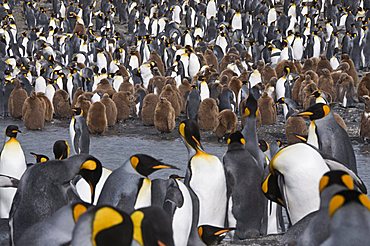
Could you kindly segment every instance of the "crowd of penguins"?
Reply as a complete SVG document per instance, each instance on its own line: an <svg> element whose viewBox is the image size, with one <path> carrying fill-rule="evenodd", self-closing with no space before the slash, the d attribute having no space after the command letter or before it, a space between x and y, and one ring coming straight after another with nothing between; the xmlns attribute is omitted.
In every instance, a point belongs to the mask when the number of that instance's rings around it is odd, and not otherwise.
<svg viewBox="0 0 370 246"><path fill-rule="evenodd" d="M67 0L44 2L24 0L2 0L0 4L0 77L1 81L0 102L2 116L22 119L27 130L40 130L54 118L70 119L71 149L66 141L57 141L54 146L55 159L35 152L35 164L27 164L17 135L20 131L17 125L9 125L6 129L7 140L0 153L0 245L113 245L168 246L216 244L226 237L237 241L271 234L284 233L279 239L279 245L367 245L370 240L370 204L366 187L358 175L355 155L342 118L330 109L333 104L350 107L363 103L365 108L360 121L360 136L366 140L370 139L370 74L365 73L370 67L370 0L330 0L183 0L101 0ZM171 132L176 128L188 151L187 172L179 177L178 167L142 153L131 155L118 169L110 170L89 153L90 134L103 134L108 128L131 118L139 118L145 126L153 126L160 132ZM284 118L287 143L259 141L256 131L259 125L275 125L280 108ZM201 143L201 131L209 131L228 144L222 160L206 152ZM27 30L19 32L13 12L17 8L22 11ZM180 116L186 119L175 125Z"/></svg>

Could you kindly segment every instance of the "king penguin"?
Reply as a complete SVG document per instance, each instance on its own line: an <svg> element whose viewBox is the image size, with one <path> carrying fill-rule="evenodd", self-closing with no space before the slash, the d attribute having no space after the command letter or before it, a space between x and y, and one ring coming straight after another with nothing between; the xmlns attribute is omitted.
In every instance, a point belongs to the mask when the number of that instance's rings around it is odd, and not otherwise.
<svg viewBox="0 0 370 246"><path fill-rule="evenodd" d="M29 241L30 242L35 245L49 245L51 241L56 245L61 245L68 244L72 239L72 235L74 227L78 220L80 216L86 212L89 206L89 205L81 202L77 202L70 205L64 206L55 212L52 216L48 218L43 221L37 223L32 226L25 231L17 243L17 245L23 246L29 245Z"/></svg>
<svg viewBox="0 0 370 246"><path fill-rule="evenodd" d="M228 146L227 151L223 157L223 162L226 174L228 203L229 204L228 211L228 226L236 228L234 236L237 239L242 240L247 238L256 237L260 235L264 215L265 199L260 189L260 186L264 172L263 168L245 147L246 140L240 131L231 134L227 140Z"/></svg>
<svg viewBox="0 0 370 246"><path fill-rule="evenodd" d="M104 204L111 205L126 212L131 213L136 209L152 205L152 199L155 195L156 191L153 187L154 180L148 177L158 170L165 169L176 169L176 167L163 163L148 155L142 154L137 154L131 156L122 166L114 170L107 180L104 185L97 204L100 205Z"/></svg>
<svg viewBox="0 0 370 246"><path fill-rule="evenodd" d="M6 129L5 135L10 139L5 143L1 152L0 161L0 174L9 176L17 179L21 178L26 169L26 162L24 153L21 146L19 142L16 138L17 134L21 132L17 126L13 125L9 125ZM8 218L11 207L16 190L15 188L0 188L0 218Z"/></svg>
<svg viewBox="0 0 370 246"><path fill-rule="evenodd" d="M189 157L188 166L186 174L185 182L191 193L193 201L193 225L191 237L191 240L194 240L194 228L196 233L197 227L201 225L209 225L224 228L227 202L226 185L226 179L223 165L217 157L204 151L202 144L201 146L199 127L195 121L188 119L189 120L182 121L179 126L179 133L183 140L188 150ZM207 178L212 176L212 179Z"/></svg>
<svg viewBox="0 0 370 246"><path fill-rule="evenodd" d="M337 193L331 198L328 211L330 218L330 237L321 245L330 246L361 245L365 245L369 242L370 238L369 232L370 228L370 200L366 195L354 190L345 190Z"/></svg>
<svg viewBox="0 0 370 246"><path fill-rule="evenodd" d="M357 168L355 156L353 148L351 142L347 133L336 121L330 107L326 103L320 102L311 106L306 110L296 115L299 116L308 117L311 121L308 133L308 143L318 148L324 153L334 158L343 164L357 174Z"/></svg>
<svg viewBox="0 0 370 246"><path fill-rule="evenodd" d="M324 174L320 181L319 185L320 197L320 206L319 210L308 215L300 221L303 221L309 219L309 223L305 225L303 231L298 239L298 245L318 245L325 241L329 235L330 231L329 225L330 219L328 212L329 204L330 200L334 194L340 191L345 190L353 190L357 188L361 189L362 191L366 191L366 187L361 183L355 182L351 176L344 171L338 170L333 170L335 171L330 171ZM301 223L302 222L298 222L297 225Z"/></svg>
<svg viewBox="0 0 370 246"><path fill-rule="evenodd" d="M73 179L83 170L87 170L91 171L101 162L94 157L84 154L79 154L63 160L52 160L39 165L34 165L25 172L20 181L14 200L9 218L9 223L11 230L11 238L14 246L28 227L49 217L53 214L60 208L68 204L76 198L76 197L71 189L70 182Z"/></svg>
<svg viewBox="0 0 370 246"><path fill-rule="evenodd" d="M83 112L81 108L73 108L74 115L73 115L71 120L70 125L69 131L74 153L78 154L83 153L89 153L90 141L90 136L87 125L86 120L83 116Z"/></svg>
<svg viewBox="0 0 370 246"><path fill-rule="evenodd" d="M133 242L141 246L150 245L159 245L174 246L173 233L170 217L168 215L162 208L154 206L141 208L135 211L131 214L131 219L133 223L134 227L133 234Z"/></svg>
<svg viewBox="0 0 370 246"><path fill-rule="evenodd" d="M134 230L132 221L129 214L107 205L91 208L79 218L74 229L71 244L73 246L83 245L90 246L118 245L127 246L131 245L133 237L133 232Z"/></svg>

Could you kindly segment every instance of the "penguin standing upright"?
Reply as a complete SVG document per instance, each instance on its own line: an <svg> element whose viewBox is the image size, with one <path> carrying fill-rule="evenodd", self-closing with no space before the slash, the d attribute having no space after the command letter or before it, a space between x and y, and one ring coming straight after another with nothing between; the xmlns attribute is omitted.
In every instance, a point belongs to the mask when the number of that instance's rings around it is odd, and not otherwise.
<svg viewBox="0 0 370 246"><path fill-rule="evenodd" d="M261 234L262 222L264 215L265 199L260 189L260 185L263 177L263 168L251 154L245 148L245 140L241 132L237 131L229 136L227 141L228 145L228 149L223 158L226 176L228 201L229 203L228 219L230 227L236 227L234 238L242 240L248 238L259 236Z"/></svg>
<svg viewBox="0 0 370 246"><path fill-rule="evenodd" d="M185 120L180 123L179 128L179 132L189 152L189 160L185 183L189 188L193 196L193 204L199 204L193 207L195 221L192 222L198 226L202 225L210 225L220 227L224 227L227 201L226 192L226 180L223 166L220 160L215 156L205 152L200 142L200 137L199 128L196 122L192 120ZM206 178L212 175L212 179Z"/></svg>
<svg viewBox="0 0 370 246"><path fill-rule="evenodd" d="M21 132L17 126L13 125L7 126L5 134L9 139L4 145L0 157L0 174L9 176L15 178L20 179L26 169L26 162L24 153L21 146L19 142L16 138L18 133ZM11 188L0 188L0 218L8 218L10 210L12 205L13 199L17 189Z"/></svg>
<svg viewBox="0 0 370 246"><path fill-rule="evenodd" d="M313 105L305 111L298 114L298 116L309 117L311 121L308 133L308 138L307 142L320 149L324 153L334 158L350 169L357 174L357 169L356 160L353 148L347 132L337 123L335 119L332 111L328 105L324 103L320 102Z"/></svg>
<svg viewBox="0 0 370 246"><path fill-rule="evenodd" d="M73 147L74 153L78 154L83 153L89 153L90 140L90 136L87 125L86 120L83 116L83 112L81 108L73 108L74 115L72 117L69 130L71 141Z"/></svg>

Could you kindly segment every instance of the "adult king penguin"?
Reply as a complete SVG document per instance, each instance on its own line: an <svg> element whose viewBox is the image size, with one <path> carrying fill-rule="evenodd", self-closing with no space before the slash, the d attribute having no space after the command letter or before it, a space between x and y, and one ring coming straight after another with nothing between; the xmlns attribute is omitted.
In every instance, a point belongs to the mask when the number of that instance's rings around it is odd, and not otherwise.
<svg viewBox="0 0 370 246"><path fill-rule="evenodd" d="M196 228L202 225L209 225L224 228L227 202L226 189L226 179L223 165L217 157L204 151L200 141L200 135L199 128L196 122L193 120L187 119L189 120L182 121L179 126L179 132L189 152L189 159L185 182L191 192L193 200L193 225L196 224Z"/></svg>
<svg viewBox="0 0 370 246"><path fill-rule="evenodd" d="M351 142L347 133L336 121L334 117L333 113L330 108L326 103L320 102L315 104L310 107L305 111L296 115L299 116L308 117L311 121L308 134L308 143L318 148L324 153L334 158L350 169L357 174L357 169L356 160L353 148ZM320 96L316 101L320 100Z"/></svg>
<svg viewBox="0 0 370 246"><path fill-rule="evenodd" d="M13 125L9 125L6 129L6 135L9 139L4 145L1 152L0 161L0 174L9 176L18 179L20 179L26 169L26 162L24 153L21 146L19 142L16 138L18 133L21 132L18 128L18 126ZM12 204L14 196L16 192L16 188L0 188L0 218L8 218L9 214Z"/></svg>
<svg viewBox="0 0 370 246"><path fill-rule="evenodd" d="M72 117L70 124L70 128L69 131L74 153L78 154L83 153L89 153L90 139L90 137L86 121L84 117L83 116L83 112L81 108L75 108L71 110L73 110L74 114Z"/></svg>
<svg viewBox="0 0 370 246"><path fill-rule="evenodd" d="M161 162L148 155L142 154L137 154L131 156L122 166L114 170L105 183L98 201L98 205L111 205L129 213L133 212L136 209L152 205L152 198L157 195L153 186L154 180L148 177L155 172L162 169L175 169L175 167Z"/></svg>
<svg viewBox="0 0 370 246"><path fill-rule="evenodd" d="M261 225L264 215L265 199L260 189L260 185L263 177L263 168L245 147L246 140L245 139L241 132L237 131L229 136L227 141L228 145L228 149L223 158L226 176L227 186L227 192L229 204L228 211L228 226L236 228L234 236L237 239L243 239L260 236Z"/></svg>

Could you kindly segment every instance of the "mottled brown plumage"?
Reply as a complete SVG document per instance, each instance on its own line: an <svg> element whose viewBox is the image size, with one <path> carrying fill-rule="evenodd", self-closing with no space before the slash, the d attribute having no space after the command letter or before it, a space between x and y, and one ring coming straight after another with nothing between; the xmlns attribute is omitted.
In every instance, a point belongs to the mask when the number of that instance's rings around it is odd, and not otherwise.
<svg viewBox="0 0 370 246"><path fill-rule="evenodd" d="M23 89L21 85L17 79L15 79L14 82L15 86L11 93L10 93L8 101L8 109L10 116L16 119L21 119L22 117L22 108L25 101L28 96L27 93L28 92L24 89Z"/></svg>
<svg viewBox="0 0 370 246"><path fill-rule="evenodd" d="M215 130L219 123L218 116L219 112L216 100L212 98L205 98L200 104L198 111L198 123L201 130L207 131L211 131Z"/></svg>
<svg viewBox="0 0 370 246"><path fill-rule="evenodd" d="M22 116L24 123L25 127L30 130L41 130L44 128L45 118L45 107L41 98L37 97L36 92L32 92L31 94L25 101L22 108Z"/></svg>
<svg viewBox="0 0 370 246"><path fill-rule="evenodd" d="M165 97L161 97L159 101L156 106L154 113L154 125L157 130L161 132L170 132L174 129L176 125L175 118L176 118L175 111L171 104Z"/></svg>
<svg viewBox="0 0 370 246"><path fill-rule="evenodd" d="M124 121L128 119L130 115L131 110L131 106L134 100L134 99L133 95L129 92L125 91L122 91L115 93L112 98L116 106L117 110L117 121Z"/></svg>
<svg viewBox="0 0 370 246"><path fill-rule="evenodd" d="M90 107L87 116L87 125L90 133L93 134L102 134L107 130L108 124L107 118L106 115L106 110L105 105L101 102L100 101L93 103Z"/></svg>
<svg viewBox="0 0 370 246"><path fill-rule="evenodd" d="M180 115L181 111L181 105L179 100L179 96L176 91L171 85L167 84L163 89L160 95L160 98L164 97L170 102L172 106L175 111L175 116L177 117Z"/></svg>
<svg viewBox="0 0 370 246"><path fill-rule="evenodd" d="M237 118L236 114L232 111L228 109L225 109L219 113L218 120L219 118L219 123L216 129L215 130L215 135L220 139L221 139L227 135L235 132L236 131L237 123Z"/></svg>
<svg viewBox="0 0 370 246"><path fill-rule="evenodd" d="M153 93L149 93L151 94L148 94L144 97L142 110L141 114L141 118L144 125L149 126L153 126L154 124L154 113L156 106L159 101L159 96Z"/></svg>
<svg viewBox="0 0 370 246"><path fill-rule="evenodd" d="M52 121L53 117L53 109L52 102L46 97L44 93L40 92L38 92L37 95L37 97L41 99L43 104L45 108L45 121L48 122Z"/></svg>
<svg viewBox="0 0 370 246"><path fill-rule="evenodd" d="M116 105L112 99L111 99L107 93L105 93L101 99L100 102L104 104L106 109L106 115L108 126L114 126L117 121L117 109Z"/></svg>
<svg viewBox="0 0 370 246"><path fill-rule="evenodd" d="M70 118L72 115L72 111L71 106L69 100L69 96L67 92L63 90L59 89L55 92L53 99L53 104L55 116L55 118L63 119L64 118Z"/></svg>
<svg viewBox="0 0 370 246"><path fill-rule="evenodd" d="M269 96L268 96L267 92L264 92L262 96L257 100L259 110L261 118L261 124L264 125L271 125L276 123L277 114L276 109L276 107L273 99Z"/></svg>

